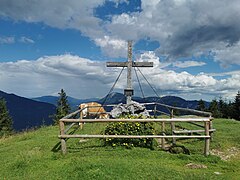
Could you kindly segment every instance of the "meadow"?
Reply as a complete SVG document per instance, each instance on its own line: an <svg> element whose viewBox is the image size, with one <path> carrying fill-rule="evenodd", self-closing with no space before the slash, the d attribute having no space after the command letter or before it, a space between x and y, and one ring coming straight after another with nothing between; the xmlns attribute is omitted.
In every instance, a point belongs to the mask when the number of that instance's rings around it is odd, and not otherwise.
<svg viewBox="0 0 240 180"><path fill-rule="evenodd" d="M179 140L177 143L184 146L189 149L191 155L183 154L174 154L164 151L159 148L152 150L145 148L136 148L128 149L121 147L105 147L102 139L68 139L67 144L68 152L65 156L61 154L58 136L59 132L58 126L49 126L34 130L13 135L9 137L0 139L0 159L1 163L0 174L0 179L96 179L190 179L240 179L240 121L225 119L214 119L214 126L217 130L214 134L213 140L210 145L211 154L207 157L203 155L203 148L204 140L196 139L186 140ZM86 124L83 130L77 133L92 134L102 132L106 124Z"/></svg>

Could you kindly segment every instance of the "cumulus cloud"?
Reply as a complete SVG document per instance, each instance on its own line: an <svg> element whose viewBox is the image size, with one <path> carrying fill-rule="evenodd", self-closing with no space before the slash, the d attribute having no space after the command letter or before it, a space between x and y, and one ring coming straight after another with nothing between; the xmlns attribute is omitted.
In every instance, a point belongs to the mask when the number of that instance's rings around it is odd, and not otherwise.
<svg viewBox="0 0 240 180"><path fill-rule="evenodd" d="M65 55L55 56L48 56L39 58L39 59L30 61L26 60L20 60L16 62L8 62L0 63L0 86L5 88L0 90L14 93L28 97L32 97L53 94L63 88L65 89L68 95L79 98L100 97L104 97L113 84L121 69L119 68L106 68L104 62L97 61L66 54ZM148 53L148 61L154 61L154 67L150 68L140 68L142 72L148 79L161 95L166 95L166 92L174 92L173 95L181 95L183 98L197 93L206 98L209 94L217 96L231 95L233 97L240 88L240 78L239 74L233 74L219 80L210 75L202 73L195 75L193 75L185 71L178 73L171 70L166 70L162 68L162 64L154 54ZM119 82L117 84L115 91L122 91L126 86L126 71L124 71ZM146 95L152 95L152 93L143 77L139 73L139 77ZM134 85L136 92L138 91L137 82L133 73ZM138 61L143 61L147 60L147 56L146 54Z"/></svg>
<svg viewBox="0 0 240 180"><path fill-rule="evenodd" d="M15 43L15 38L11 36L7 37L1 37L0 35L0 44L11 44Z"/></svg>
<svg viewBox="0 0 240 180"><path fill-rule="evenodd" d="M240 38L240 24L238 18L240 15L240 4L239 0L231 0L230 4L228 0L203 0L199 1L185 0L150 0L141 2L141 11L137 12L127 12L117 15L109 15L110 19L100 19L95 13L96 8L100 8L107 4L105 0L93 0L89 1L79 0L66 1L62 0L50 0L32 1L30 4L28 0L17 1L15 0L0 0L0 16L5 17L9 17L15 20L22 20L28 22L42 22L49 26L64 29L70 28L79 30L84 35L88 37L96 43L102 50L106 54L112 57L118 57L125 53L123 48L116 46L129 39L136 41L146 38L159 42L160 48L156 51L161 55L167 56L169 60L175 60L179 57L189 57L200 53L204 54L215 49L216 55L216 61L223 65L230 64L239 64L239 62L233 54L237 54ZM126 0L114 0L117 6L123 3L128 4ZM230 60L226 57L230 55Z"/></svg>
<svg viewBox="0 0 240 180"><path fill-rule="evenodd" d="M119 39L110 38L109 36L104 36L103 38L99 38L95 39L95 43L102 48L103 52L107 55L111 57L126 57L127 53L127 42L123 40Z"/></svg>
<svg viewBox="0 0 240 180"><path fill-rule="evenodd" d="M237 17L240 16L240 2L237 0L233 0L230 4L227 0L221 1L215 0L209 1L205 0L201 1L181 0L154 0L150 1L142 1L142 11L138 13L135 13L116 15L112 17L112 22L106 25L113 35L117 35L121 38L130 36L136 41L147 36L152 40L158 41L161 45L157 53L169 56L169 60L174 60L179 57L186 57L194 55L200 52L204 53L209 51L215 49L220 53L219 58L221 57L221 51L230 48L231 52L231 46L239 42L240 36L240 24ZM228 62L226 63L236 64L236 61L231 61L221 58L221 63ZM125 35L123 32L124 29L128 29L129 34ZM218 45L221 43L225 43L224 47Z"/></svg>
<svg viewBox="0 0 240 180"><path fill-rule="evenodd" d="M130 39L136 42L142 39L147 39L159 42L160 46L155 52L147 52L140 55L139 61L154 61L154 68L142 68L143 73L152 81L160 92L171 91L184 94L203 93L208 94L219 95L230 94L234 95L240 88L240 79L238 73L229 73L227 77L222 76L216 79L214 75L201 73L196 75L185 72L178 73L174 71L166 70L165 67L172 66L183 68L206 65L202 62L190 61L179 62L179 57L190 57L207 53L210 51L214 53L214 60L223 66L234 65L240 65L239 57L240 39L240 24L239 20L240 14L240 4L239 0L232 0L230 4L228 0L203 0L199 1L185 0L150 0L142 1L141 6L141 11L137 12L125 12L121 14L109 16L107 20L96 17L95 9L99 7L104 6L106 1L102 0L93 0L89 1L79 0L66 1L62 0L51 0L31 1L31 3L27 0L18 1L14 0L0 0L0 17L9 17L17 21L25 21L31 23L40 22L52 27L63 29L75 29L80 31L84 35L90 38L107 55L111 57L127 57L126 40ZM70 55L44 57L31 61L22 60L16 62L0 63L0 84L7 92L13 92L18 89L18 92L25 96L33 96L49 94L56 92L61 88L65 88L73 96L81 98L103 96L119 72L119 69L113 68L106 69L103 63L96 61ZM15 37L0 37L0 44L10 44L15 42ZM33 39L26 37L22 37L22 42L34 43ZM164 55L169 61L162 61L155 55ZM121 89L125 85L125 81L123 80L116 86ZM116 5L127 2L122 0L115 0ZM95 87L99 87L97 93Z"/></svg>
<svg viewBox="0 0 240 180"><path fill-rule="evenodd" d="M229 66L229 64L235 64L240 65L240 50L239 52L240 46L240 42L237 43L231 46L223 47L221 49L217 49L213 52L215 52L215 60L220 62L223 66Z"/></svg>
<svg viewBox="0 0 240 180"><path fill-rule="evenodd" d="M79 30L84 34L91 37L95 37L101 34L102 29L99 27L100 19L94 17L93 13L95 8L103 4L105 0L94 0L88 1L80 0L74 0L66 2L65 0L56 0L48 1L50 0L32 1L24 0L20 1L12 0L0 0L0 16L13 18L15 20L22 20L28 22L42 22L49 26L64 29L71 28Z"/></svg>

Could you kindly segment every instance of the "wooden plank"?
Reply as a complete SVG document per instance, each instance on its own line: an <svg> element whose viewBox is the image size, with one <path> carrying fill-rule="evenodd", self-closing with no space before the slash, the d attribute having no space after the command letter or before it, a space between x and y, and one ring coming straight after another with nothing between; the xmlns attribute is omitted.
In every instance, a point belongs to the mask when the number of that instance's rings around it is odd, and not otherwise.
<svg viewBox="0 0 240 180"><path fill-rule="evenodd" d="M153 67L153 62L133 62L133 67Z"/></svg>
<svg viewBox="0 0 240 180"><path fill-rule="evenodd" d="M127 63L129 62L106 62L106 66L109 67L127 67Z"/></svg>
<svg viewBox="0 0 240 180"><path fill-rule="evenodd" d="M206 116L211 116L212 114L213 113L201 111L192 109L184 108L177 107L164 104L160 103L155 103L161 106L170 108L171 109L175 109L185 111L191 112L199 114L208 115Z"/></svg>
<svg viewBox="0 0 240 180"><path fill-rule="evenodd" d="M67 119L77 114L82 110L81 109L74 111L74 112L69 114L62 118L63 119ZM60 118L60 120L61 120L61 119Z"/></svg>
<svg viewBox="0 0 240 180"><path fill-rule="evenodd" d="M59 135L59 138L174 138L172 137L179 138L210 138L210 136L203 135L199 135L189 136L183 135L179 136L175 135L174 136L170 135L91 135L83 134L80 134L76 135Z"/></svg>
<svg viewBox="0 0 240 180"><path fill-rule="evenodd" d="M69 125L64 132L65 135L76 123L73 123Z"/></svg>
<svg viewBox="0 0 240 180"><path fill-rule="evenodd" d="M190 133L202 133L206 131L204 130L182 130L178 131L174 131L175 134L179 134ZM209 132L213 132L217 130L215 129L209 129Z"/></svg>
<svg viewBox="0 0 240 180"><path fill-rule="evenodd" d="M176 118L168 119L162 118L164 119L62 119L59 121L70 122L88 122L92 123L97 122L191 122L189 121L198 122L203 122L210 121L209 118Z"/></svg>
<svg viewBox="0 0 240 180"><path fill-rule="evenodd" d="M106 66L109 67L127 67L128 63L129 62L106 62ZM132 62L132 67L153 67L153 62Z"/></svg>

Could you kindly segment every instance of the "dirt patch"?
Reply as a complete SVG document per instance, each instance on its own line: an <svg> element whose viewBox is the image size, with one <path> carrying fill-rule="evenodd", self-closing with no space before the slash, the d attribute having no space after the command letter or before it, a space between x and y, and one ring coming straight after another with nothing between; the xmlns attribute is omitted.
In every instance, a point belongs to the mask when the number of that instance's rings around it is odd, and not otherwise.
<svg viewBox="0 0 240 180"><path fill-rule="evenodd" d="M200 164L188 163L190 164L186 164L185 167L192 169L205 169L208 167L206 165Z"/></svg>
<svg viewBox="0 0 240 180"><path fill-rule="evenodd" d="M218 156L223 160L227 161L227 160L231 159L231 158L236 156L240 153L240 149L235 147L232 147L230 148L226 151L224 152L216 149L212 149L210 152L210 154Z"/></svg>

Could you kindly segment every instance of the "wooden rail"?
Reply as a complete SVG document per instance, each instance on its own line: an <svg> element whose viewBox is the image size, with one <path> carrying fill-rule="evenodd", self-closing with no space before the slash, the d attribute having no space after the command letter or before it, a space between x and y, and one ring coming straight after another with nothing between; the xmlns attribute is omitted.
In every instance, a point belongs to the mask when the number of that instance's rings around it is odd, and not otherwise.
<svg viewBox="0 0 240 180"><path fill-rule="evenodd" d="M64 118L59 121L66 122L77 122L81 123L85 122L92 123L99 122L97 123L112 122L191 122L205 122L209 121L209 118L177 118L173 118L169 119L165 118L161 119L66 119Z"/></svg>
<svg viewBox="0 0 240 180"><path fill-rule="evenodd" d="M210 138L209 134L208 136L202 135L188 136L180 135L182 136L176 135L94 135L80 134L82 135L76 134L78 135L60 135L57 137L62 138L174 138L172 137L179 138Z"/></svg>
<svg viewBox="0 0 240 180"><path fill-rule="evenodd" d="M60 135L58 136L61 140L62 153L65 154L67 153L66 139L71 138L162 138L162 148L165 149L165 145L164 143L166 138L172 138L176 141L176 138L203 138L205 139L204 152L205 155L209 155L210 137L210 118L184 118L158 119L69 119L65 117L59 120L60 130ZM85 123L83 122L92 123L96 123L117 122L161 122L162 124L162 128L163 132L162 135L99 135L77 134L66 134L66 133L74 124L75 123ZM173 133L172 135L165 135L164 130L165 132L165 123L172 123L174 122L200 122L204 123L204 130L205 134L203 135L177 135ZM69 127L65 129L65 123L72 123ZM77 114L73 113L71 114L75 115Z"/></svg>

